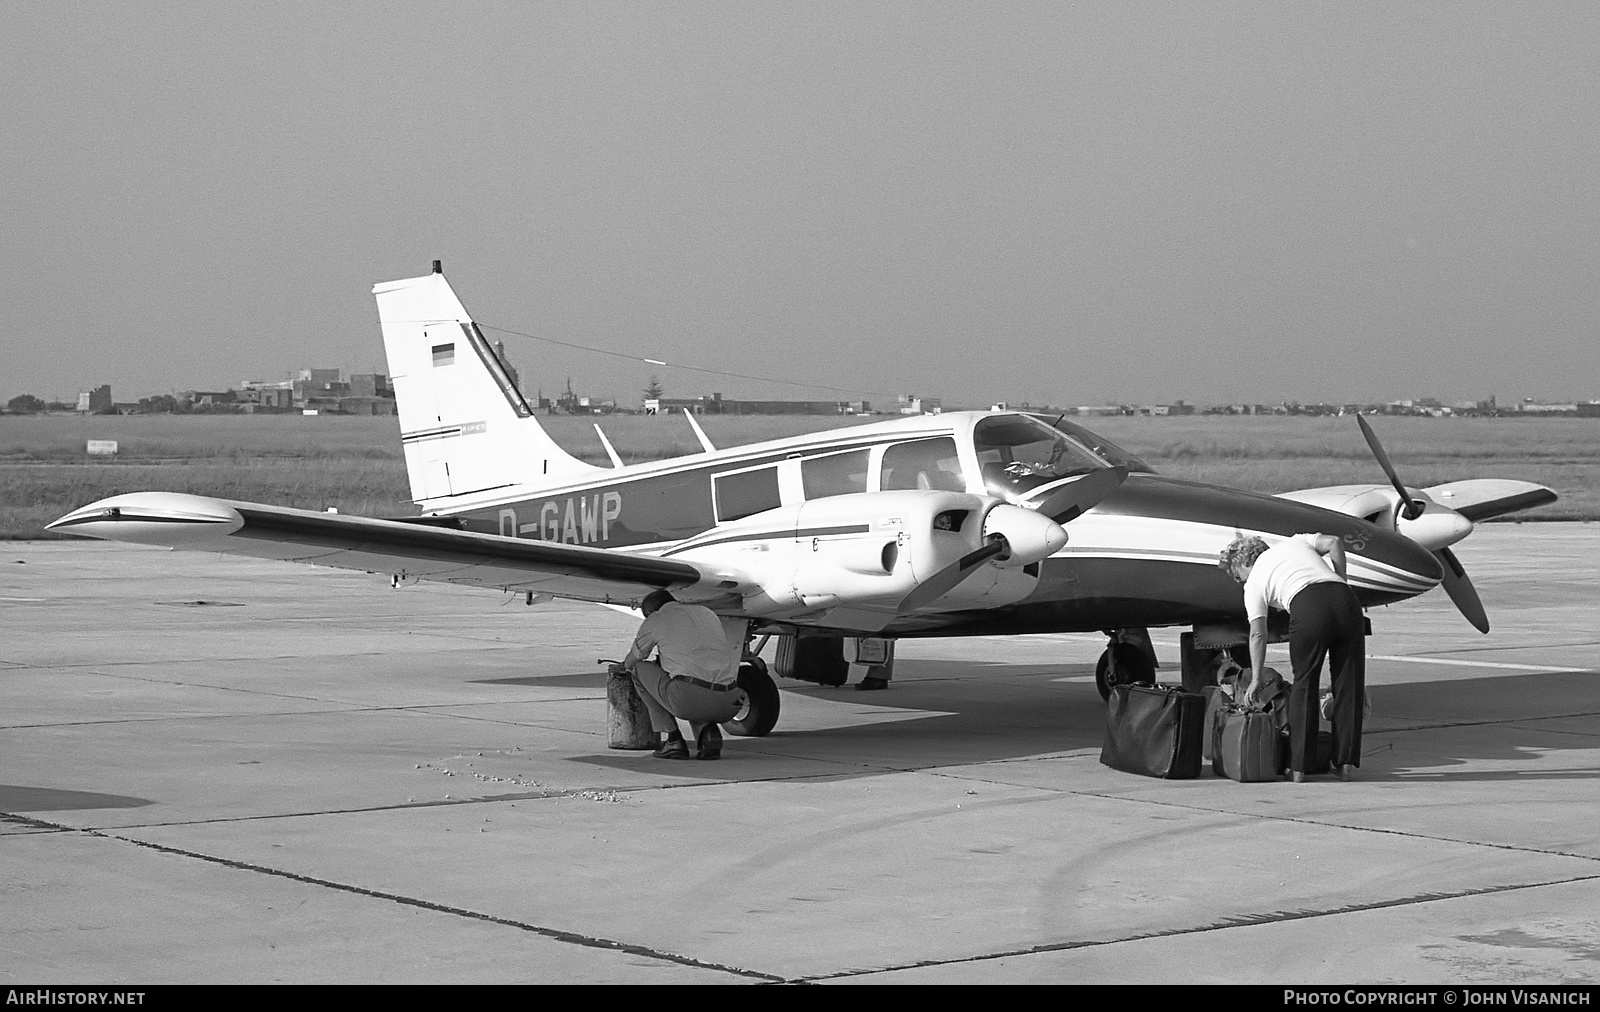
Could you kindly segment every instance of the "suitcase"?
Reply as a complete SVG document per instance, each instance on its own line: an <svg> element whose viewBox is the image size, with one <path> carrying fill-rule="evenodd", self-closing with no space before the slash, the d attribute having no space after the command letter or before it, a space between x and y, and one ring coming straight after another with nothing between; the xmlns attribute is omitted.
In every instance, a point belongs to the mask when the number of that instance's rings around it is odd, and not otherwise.
<svg viewBox="0 0 1600 1012"><path fill-rule="evenodd" d="M1206 701L1205 715L1203 721L1202 756L1209 759L1212 754L1215 728L1218 714L1224 709L1232 704L1232 697L1219 686L1204 686L1200 692Z"/></svg>
<svg viewBox="0 0 1600 1012"><path fill-rule="evenodd" d="M1113 687L1107 705L1107 728L1100 760L1103 764L1125 772L1167 779L1198 778L1201 766L1205 705L1203 696L1164 686L1117 685Z"/></svg>
<svg viewBox="0 0 1600 1012"><path fill-rule="evenodd" d="M1278 780L1280 765L1280 735L1272 715L1262 710L1230 706L1217 712L1211 755L1213 772L1240 782L1261 782Z"/></svg>

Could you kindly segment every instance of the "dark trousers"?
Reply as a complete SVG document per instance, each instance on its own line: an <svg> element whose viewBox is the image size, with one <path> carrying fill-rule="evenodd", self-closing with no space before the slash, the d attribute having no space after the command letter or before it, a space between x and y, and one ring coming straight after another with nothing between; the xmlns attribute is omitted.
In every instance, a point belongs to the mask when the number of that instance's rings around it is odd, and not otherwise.
<svg viewBox="0 0 1600 1012"><path fill-rule="evenodd" d="M1320 678L1325 656L1329 664L1332 699L1331 720L1334 739L1333 765L1360 766L1364 691L1364 625L1360 606L1354 592L1343 582L1321 582L1304 587L1292 600L1289 644L1294 678L1288 712L1291 743L1290 769L1302 772L1308 769L1319 725Z"/></svg>

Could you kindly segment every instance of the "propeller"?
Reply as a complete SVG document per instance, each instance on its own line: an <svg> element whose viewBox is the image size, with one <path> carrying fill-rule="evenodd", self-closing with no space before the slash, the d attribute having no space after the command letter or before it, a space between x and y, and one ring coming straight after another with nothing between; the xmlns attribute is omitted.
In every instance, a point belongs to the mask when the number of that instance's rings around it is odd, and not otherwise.
<svg viewBox="0 0 1600 1012"><path fill-rule="evenodd" d="M1066 524L1097 504L1123 483L1129 475L1128 467L1119 466L1095 470L1054 490L1038 503L1036 511L1060 524Z"/></svg>
<svg viewBox="0 0 1600 1012"><path fill-rule="evenodd" d="M1463 616L1482 633L1488 634L1490 628L1488 618L1474 586L1453 552L1447 547L1436 550L1433 554L1441 561L1444 577L1442 582L1445 590Z"/></svg>
<svg viewBox="0 0 1600 1012"><path fill-rule="evenodd" d="M1124 482L1129 474L1128 468L1120 466L1095 470L1050 492L1035 508L996 505L985 520L985 528L990 531L985 544L920 583L901 600L896 611L902 614L927 605L948 593L970 576L986 561L1011 552L1013 538L1020 547L1016 550L1028 561L1036 561L1052 554L1065 542L1066 536L1058 527L1071 521L1101 501Z"/></svg>
<svg viewBox="0 0 1600 1012"><path fill-rule="evenodd" d="M902 599L897 608L897 613L903 614L927 605L952 590L980 567L984 562L1008 552L1009 546L1003 535L994 535L981 547L967 554L955 563L936 573L916 586Z"/></svg>
<svg viewBox="0 0 1600 1012"><path fill-rule="evenodd" d="M1475 588L1455 554L1446 546L1430 549L1440 562L1443 573L1442 586L1459 611L1479 632L1487 634L1490 628L1488 618ZM1357 413L1356 418L1369 447L1400 497L1399 516L1408 521L1414 521L1423 516L1429 504L1423 500L1412 498L1407 492L1377 436L1363 416ZM1436 506L1442 516L1457 521L1463 532L1455 537L1464 536L1464 532L1470 529L1470 522L1461 523L1462 518L1451 516L1452 511Z"/></svg>
<svg viewBox="0 0 1600 1012"><path fill-rule="evenodd" d="M1362 415L1357 413L1356 418L1366 441L1384 472L1400 497L1402 515L1408 520L1416 520L1425 509L1425 503L1410 496L1401 482L1393 465L1375 433Z"/></svg>

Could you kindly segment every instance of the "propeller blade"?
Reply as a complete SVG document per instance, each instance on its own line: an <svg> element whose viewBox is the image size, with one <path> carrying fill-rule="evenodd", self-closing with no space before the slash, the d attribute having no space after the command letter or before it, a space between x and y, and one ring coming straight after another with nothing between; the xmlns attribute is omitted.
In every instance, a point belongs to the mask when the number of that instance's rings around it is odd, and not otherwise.
<svg viewBox="0 0 1600 1012"><path fill-rule="evenodd" d="M902 599L897 608L897 613L903 614L926 605L952 590L977 570L982 563L1006 552L1009 548L1003 537L995 537L979 548L969 553L953 564L934 574L914 588Z"/></svg>
<svg viewBox="0 0 1600 1012"><path fill-rule="evenodd" d="M1426 506L1419 500L1414 500L1406 491L1393 465L1375 433L1362 415L1357 413L1356 418L1366 441L1381 467L1400 497L1402 513L1406 519L1413 520L1420 516Z"/></svg>
<svg viewBox="0 0 1600 1012"><path fill-rule="evenodd" d="M1448 548L1441 548L1432 553L1441 561L1444 574L1443 583L1444 589L1463 616L1482 633L1488 633L1490 626L1484 609L1473 584L1453 552Z"/></svg>
<svg viewBox="0 0 1600 1012"><path fill-rule="evenodd" d="M1040 502L1036 512L1064 525L1074 519L1103 500L1127 479L1129 472L1128 467L1118 466L1091 471L1077 480L1056 489Z"/></svg>

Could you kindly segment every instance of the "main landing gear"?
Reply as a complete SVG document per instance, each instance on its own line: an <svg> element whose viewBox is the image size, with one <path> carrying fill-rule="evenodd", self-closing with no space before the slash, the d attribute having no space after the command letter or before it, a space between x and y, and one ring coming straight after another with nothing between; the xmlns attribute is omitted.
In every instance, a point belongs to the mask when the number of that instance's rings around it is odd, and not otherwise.
<svg viewBox="0 0 1600 1012"><path fill-rule="evenodd" d="M720 725L723 730L733 736L763 737L770 733L779 719L781 704L780 693L763 660L758 657L749 657L740 664L737 679L738 687L745 692L746 704L733 719Z"/></svg>

